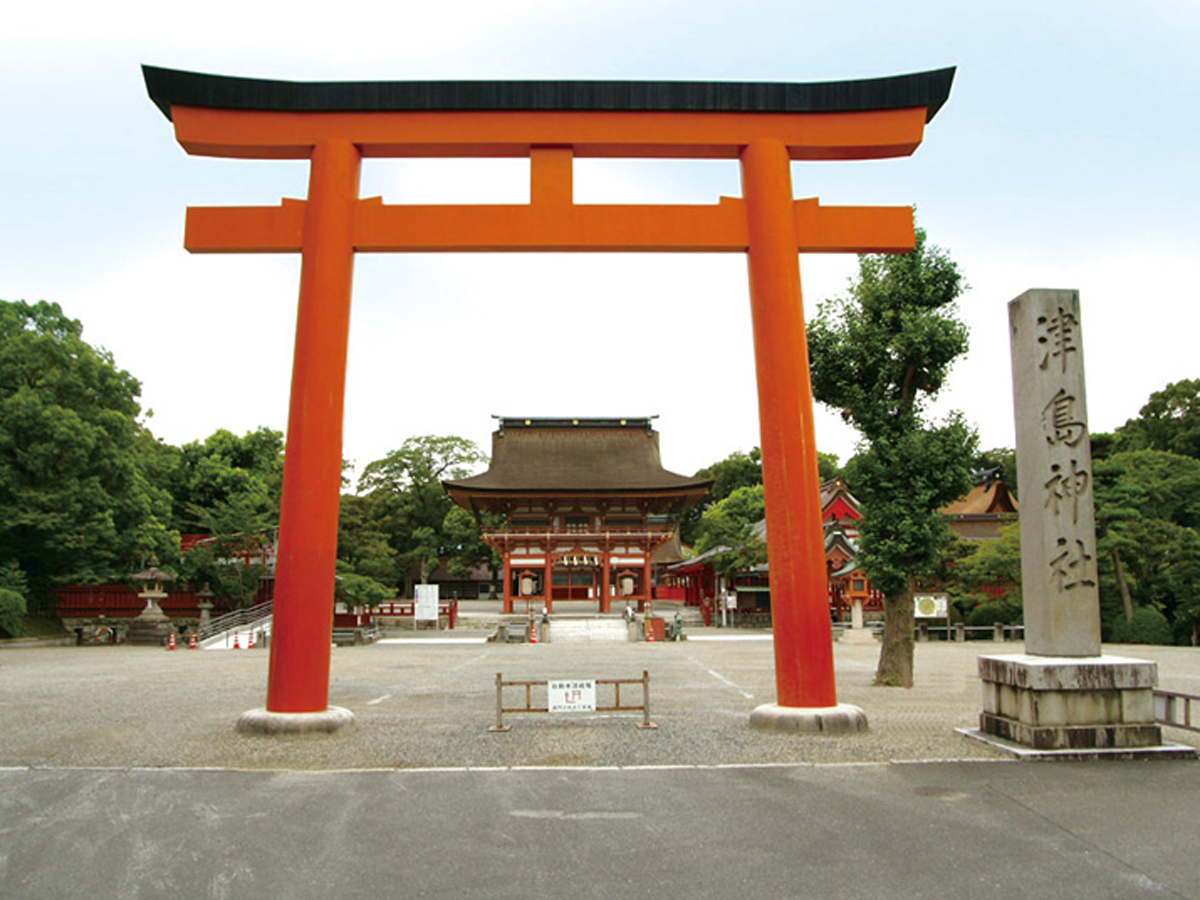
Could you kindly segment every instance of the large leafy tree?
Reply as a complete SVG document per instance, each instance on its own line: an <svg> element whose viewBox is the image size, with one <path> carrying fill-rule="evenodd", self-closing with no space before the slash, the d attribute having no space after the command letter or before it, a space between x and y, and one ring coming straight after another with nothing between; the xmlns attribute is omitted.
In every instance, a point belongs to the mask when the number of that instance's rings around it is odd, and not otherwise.
<svg viewBox="0 0 1200 900"><path fill-rule="evenodd" d="M268 571L268 549L274 542L277 513L262 495L252 490L229 495L226 499L215 500L209 508L193 504L188 515L194 529L208 536L186 552L183 559L183 573L186 582L195 590L206 589L238 608L252 605L260 589L262 576Z"/></svg>
<svg viewBox="0 0 1200 900"><path fill-rule="evenodd" d="M1126 531L1131 547L1123 554L1128 556L1128 573L1135 604L1135 617L1139 608L1148 607L1160 612L1171 624L1180 639L1195 641L1200 624L1200 538L1195 530L1162 519L1142 518L1128 524ZM1106 626L1118 626L1123 618L1110 615L1106 617Z"/></svg>
<svg viewBox="0 0 1200 900"><path fill-rule="evenodd" d="M762 485L763 480L760 448L754 447L749 452L735 451L724 459L703 468L696 472L694 477L712 479L713 484L706 496L683 512L680 521L680 538L687 545L697 544L703 532L702 519L708 510L741 488ZM823 482L841 474L837 455L817 452L819 476Z"/></svg>
<svg viewBox="0 0 1200 900"><path fill-rule="evenodd" d="M969 624L1018 623L1022 618L1021 560L1019 523L1014 522L1000 528L997 539L986 541L965 541L958 538L947 547L945 572L941 580L949 588L956 605L964 614Z"/></svg>
<svg viewBox="0 0 1200 900"><path fill-rule="evenodd" d="M860 255L858 276L845 296L822 304L808 331L814 397L835 409L860 432L864 443L855 460L852 488L863 506L858 560L885 597L885 629L875 684L911 686L913 678L913 594L917 578L936 569L949 532L938 510L970 489L969 474L976 447L975 433L957 414L938 424L928 420L927 407L945 383L953 362L967 350L967 332L953 305L964 288L961 273L945 251L928 244L924 230L917 229L915 250L905 255Z"/></svg>
<svg viewBox="0 0 1200 900"><path fill-rule="evenodd" d="M34 602L54 583L99 581L123 576L152 552L170 554L176 538L169 529L170 511L164 492L153 490L138 466L139 450L148 438L138 421L140 385L131 374L117 367L110 354L83 341L81 323L65 315L57 304L0 301L0 566L15 566L25 577Z"/></svg>
<svg viewBox="0 0 1200 900"><path fill-rule="evenodd" d="M358 483L358 493L367 497L367 516L373 528L386 535L398 569L406 575L409 585L425 580L458 540L445 532L446 517L452 505L441 484L442 480L464 478L488 459L472 441L455 436L421 436L407 439L399 449L365 467Z"/></svg>
<svg viewBox="0 0 1200 900"><path fill-rule="evenodd" d="M1121 598L1125 621L1132 621L1134 614L1133 600L1121 553L1131 553L1137 546L1128 533L1129 525L1140 518L1138 505L1146 492L1127 478L1128 470L1123 466L1110 460L1100 459L1093 461L1092 477L1097 546L1111 568L1116 590ZM1102 597L1107 585L1101 583Z"/></svg>
<svg viewBox="0 0 1200 900"><path fill-rule="evenodd" d="M477 516L462 507L456 505L451 507L443 522L443 533L448 542L448 555L445 560L448 571L456 577L466 577L476 565L487 565L493 584L499 581L502 560L498 552L482 539L483 530L497 530L503 525L504 517L497 513L482 512Z"/></svg>
<svg viewBox="0 0 1200 900"><path fill-rule="evenodd" d="M1182 526L1194 528L1200 525L1200 459L1154 449L1115 453L1111 458L1111 463L1124 470L1123 478L1137 489L1131 503L1143 517L1167 520Z"/></svg>
<svg viewBox="0 0 1200 900"><path fill-rule="evenodd" d="M1145 449L1165 451L1200 459L1200 379L1186 379L1170 384L1153 394L1141 409L1138 418L1130 420L1117 431L1118 450L1138 450Z"/></svg>
<svg viewBox="0 0 1200 900"><path fill-rule="evenodd" d="M1122 634L1138 640L1148 637L1137 625L1140 617L1145 620L1149 610L1167 622L1179 640L1194 640L1200 620L1200 541L1197 530L1200 525L1200 460L1171 452L1150 449L1118 452L1093 464L1093 479L1100 564L1102 613L1107 637Z"/></svg>
<svg viewBox="0 0 1200 900"><path fill-rule="evenodd" d="M394 587L399 583L401 576L397 561L397 555L390 542L389 519L381 510L384 504L369 497L352 494L343 494L340 499L339 511L338 556L339 563L356 573Z"/></svg>
<svg viewBox="0 0 1200 900"><path fill-rule="evenodd" d="M703 468L695 473L696 478L712 479L713 484L706 496L683 512L680 521L680 540L687 544L695 544L700 537L702 517L709 508L723 500L739 488L762 484L761 451L756 447L747 452L735 451L724 459Z"/></svg>
<svg viewBox="0 0 1200 900"><path fill-rule="evenodd" d="M15 562L10 561L0 565L0 635L17 636L22 633L23 620L27 609L26 593L27 585L25 577Z"/></svg>
<svg viewBox="0 0 1200 900"><path fill-rule="evenodd" d="M161 478L172 495L175 525L183 532L205 532L214 534L214 516L230 528L238 523L229 517L234 512L269 521L268 525L273 526L277 520L283 467L284 445L282 432L261 427L240 437L224 429L219 429L203 441L194 441L179 448L159 448L153 460Z"/></svg>
<svg viewBox="0 0 1200 900"><path fill-rule="evenodd" d="M744 571L767 561L766 545L760 533L754 528L765 516L764 491L761 483L737 488L726 497L708 508L702 517L696 549L701 553L715 551L710 558L715 571L727 577L738 571Z"/></svg>

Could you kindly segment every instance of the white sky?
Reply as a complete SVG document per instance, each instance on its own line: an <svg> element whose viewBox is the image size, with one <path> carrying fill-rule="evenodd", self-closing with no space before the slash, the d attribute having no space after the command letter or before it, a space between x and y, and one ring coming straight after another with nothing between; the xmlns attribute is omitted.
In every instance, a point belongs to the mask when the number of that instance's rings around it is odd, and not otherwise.
<svg viewBox="0 0 1200 900"><path fill-rule="evenodd" d="M937 2L631 0L293 3L227 2L182 5L116 0L106 4L49 1L7 9L0 30L0 299L54 300L141 382L154 434L178 445L223 427L241 433L261 425L285 429L299 265L294 256L190 256L181 247L186 206L270 204L306 193L306 163L188 158L143 88L140 63L230 75L301 80L540 79L826 81L959 67L952 93L913 158L879 162L794 164L795 193L830 204L918 205L918 220L961 266L972 288L960 303L972 336L971 355L957 366L942 409L962 409L988 447L1013 445L1006 303L1031 286L1081 290L1092 431L1115 429L1167 382L1195 376L1196 263L1200 257L1200 5L1193 0ZM344 455L361 466L419 434L457 434L490 448L491 415L658 416L665 465L683 474L759 443L744 257L737 255L361 255L356 265ZM361 193L396 202L524 202L528 169L511 161L366 162ZM704 202L740 193L736 162L576 162L576 199L581 202ZM841 290L856 268L853 256L804 256L801 262L806 310ZM856 440L834 415L818 408L818 445L846 460Z"/></svg>

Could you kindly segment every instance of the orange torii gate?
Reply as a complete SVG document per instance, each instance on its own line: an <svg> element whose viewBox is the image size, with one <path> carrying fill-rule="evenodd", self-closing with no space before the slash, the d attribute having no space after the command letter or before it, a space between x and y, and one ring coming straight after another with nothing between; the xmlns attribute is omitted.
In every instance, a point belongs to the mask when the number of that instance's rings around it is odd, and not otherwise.
<svg viewBox="0 0 1200 900"><path fill-rule="evenodd" d="M783 730L858 730L866 725L860 709L836 703L810 385L797 252L905 252L915 245L910 207L829 207L793 197L790 161L885 158L912 154L950 91L953 68L887 78L829 83L459 82L300 83L223 77L146 66L143 72L150 97L174 125L177 140L188 153L216 157L311 160L308 197L272 207L188 208L185 245L191 252L300 252L302 266L280 522L275 606L266 707L243 715L238 727L256 731L333 730L354 717L327 704L345 375L353 261L355 252L504 251L739 252L748 256L768 532L777 700L753 711L752 725ZM529 157L531 164L531 202L518 205L391 205L358 195L360 160L375 157ZM709 205L574 205L571 161L590 157L738 159L744 195Z"/></svg>

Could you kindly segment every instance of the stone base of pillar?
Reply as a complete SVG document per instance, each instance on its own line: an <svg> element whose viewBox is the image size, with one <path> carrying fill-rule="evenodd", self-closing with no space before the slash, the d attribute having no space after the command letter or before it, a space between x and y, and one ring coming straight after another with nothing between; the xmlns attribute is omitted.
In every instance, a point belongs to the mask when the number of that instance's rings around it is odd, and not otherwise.
<svg viewBox="0 0 1200 900"><path fill-rule="evenodd" d="M146 607L137 617L130 621L128 628L128 643L138 645L166 645L170 634L174 630L174 626L170 618L165 615L157 603L151 600Z"/></svg>
<svg viewBox="0 0 1200 900"><path fill-rule="evenodd" d="M811 708L803 707L786 707L775 704L763 704L753 710L750 717L750 725L753 729L789 733L818 734L847 734L869 731L866 715L859 707L848 704L838 704L832 707Z"/></svg>
<svg viewBox="0 0 1200 900"><path fill-rule="evenodd" d="M980 657L978 663L983 689L983 711L980 717L980 733L1036 750L1124 749L1152 747L1162 745L1161 728L1155 722L1153 690L1158 678L1155 662L1112 656L1074 658L1017 654Z"/></svg>
<svg viewBox="0 0 1200 900"><path fill-rule="evenodd" d="M875 633L868 629L860 627L856 627L842 630L841 635L839 639L840 643L851 645L872 645L878 643Z"/></svg>
<svg viewBox="0 0 1200 900"><path fill-rule="evenodd" d="M284 713L270 712L262 708L247 711L240 716L236 724L236 729L239 733L254 735L271 735L325 733L332 733L355 725L354 714L345 708L330 706L324 711L305 713Z"/></svg>

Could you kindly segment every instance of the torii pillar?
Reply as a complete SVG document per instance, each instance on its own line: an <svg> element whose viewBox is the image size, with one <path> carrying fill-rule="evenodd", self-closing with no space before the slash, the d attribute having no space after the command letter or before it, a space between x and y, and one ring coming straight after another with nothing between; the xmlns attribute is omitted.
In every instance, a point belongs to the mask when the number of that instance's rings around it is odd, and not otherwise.
<svg viewBox="0 0 1200 900"><path fill-rule="evenodd" d="M836 703L813 418L797 252L907 252L915 245L910 207L823 207L814 199L794 200L790 162L894 157L912 154L950 91L954 69L862 81L803 84L548 82L297 83L233 78L143 67L149 95L174 125L178 142L191 154L246 158L311 160L308 199L283 201L277 208L189 208L184 245L193 252L301 252L302 272L281 510L275 606L266 706L242 715L238 728L254 732L332 731L354 720L351 712L328 705L332 600L340 478L343 401L353 260L356 252L486 251L739 252L748 256L768 532L777 700L753 711L751 726L789 731L847 732L867 727L861 709ZM358 196L358 169L364 157L528 157L532 163L529 204L472 206L388 205ZM571 168L575 157L722 158L741 161L743 198L721 198L715 205L574 205Z"/></svg>

